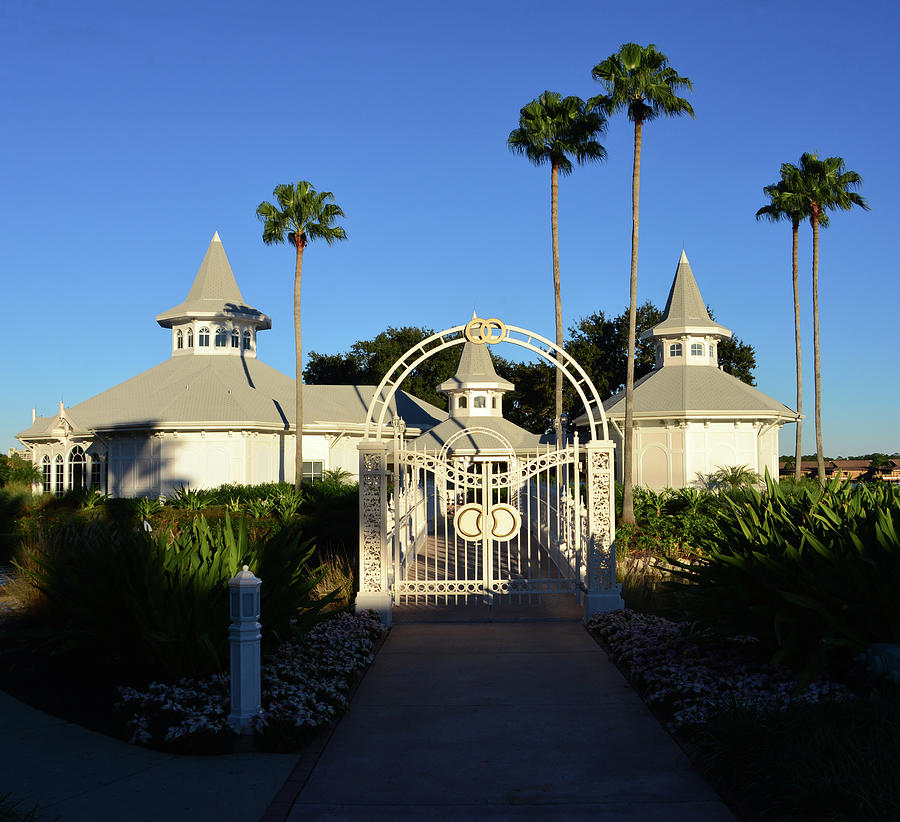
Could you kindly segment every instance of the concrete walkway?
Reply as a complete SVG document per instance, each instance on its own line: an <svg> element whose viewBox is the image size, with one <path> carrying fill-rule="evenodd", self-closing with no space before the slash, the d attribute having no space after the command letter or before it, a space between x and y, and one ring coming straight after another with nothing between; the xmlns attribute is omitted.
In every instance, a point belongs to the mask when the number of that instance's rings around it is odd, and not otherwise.
<svg viewBox="0 0 900 822"><path fill-rule="evenodd" d="M735 818L692 769L688 760L577 621L552 622L396 624L358 690L349 708L291 806L270 808L270 813L287 812L288 822L410 820L639 820L643 822L725 822Z"/></svg>
<svg viewBox="0 0 900 822"><path fill-rule="evenodd" d="M68 822L196 822L204 819L219 822L255 822L262 817L270 803L294 768L299 756L252 753L204 757L191 757L166 754L127 744L35 710L0 691L0 794L8 793L28 811L37 804L40 819Z"/></svg>

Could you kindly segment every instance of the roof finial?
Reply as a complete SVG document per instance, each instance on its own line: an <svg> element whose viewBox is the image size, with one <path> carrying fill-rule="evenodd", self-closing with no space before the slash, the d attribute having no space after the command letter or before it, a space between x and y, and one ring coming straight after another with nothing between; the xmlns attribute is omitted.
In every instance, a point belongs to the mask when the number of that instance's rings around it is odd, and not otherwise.
<svg viewBox="0 0 900 822"><path fill-rule="evenodd" d="M211 241L212 242L217 242L221 243L221 240L219 236L218 231L216 231Z"/></svg>

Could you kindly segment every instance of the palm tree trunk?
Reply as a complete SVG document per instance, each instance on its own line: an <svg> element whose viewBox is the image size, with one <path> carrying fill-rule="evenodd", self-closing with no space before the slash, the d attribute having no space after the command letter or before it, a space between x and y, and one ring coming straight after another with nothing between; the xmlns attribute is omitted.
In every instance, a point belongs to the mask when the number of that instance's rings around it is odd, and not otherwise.
<svg viewBox="0 0 900 822"><path fill-rule="evenodd" d="M551 170L551 217L552 239L553 276L555 307L555 321L556 343L560 348L563 344L563 330L561 306L561 294L559 264L558 231L558 164L553 162ZM557 367L556 371L555 392L555 406L554 429L560 437L560 420L562 413L562 403L563 377L561 369Z"/></svg>
<svg viewBox="0 0 900 822"><path fill-rule="evenodd" d="M819 224L818 215L819 209L814 203L811 218L813 233L813 265L814 361L815 420L815 429L817 456L818 478L821 485L826 484L821 423L821 376L819 324L818 289Z"/></svg>
<svg viewBox="0 0 900 822"><path fill-rule="evenodd" d="M633 215L628 336L628 348L626 370L624 448L623 446L623 504L622 521L630 525L635 523L632 488L633 480L633 426L634 372L636 340L636 320L637 274L639 227L639 196L642 125L640 120L635 120L633 177L632 186Z"/></svg>
<svg viewBox="0 0 900 822"><path fill-rule="evenodd" d="M792 270L794 309L795 331L796 379L796 408L798 416L796 427L795 458L794 476L796 481L800 481L801 473L802 439L802 388L801 355L800 313L798 282L798 240L799 220L792 220Z"/></svg>
<svg viewBox="0 0 900 822"><path fill-rule="evenodd" d="M302 239L297 235L296 242L296 261L294 291L294 316L295 338L296 374L296 424L295 447L295 472L294 485L297 490L301 489L303 476L302 435L303 410L302 405L302 373L303 369L302 360L301 311L301 291L303 244Z"/></svg>

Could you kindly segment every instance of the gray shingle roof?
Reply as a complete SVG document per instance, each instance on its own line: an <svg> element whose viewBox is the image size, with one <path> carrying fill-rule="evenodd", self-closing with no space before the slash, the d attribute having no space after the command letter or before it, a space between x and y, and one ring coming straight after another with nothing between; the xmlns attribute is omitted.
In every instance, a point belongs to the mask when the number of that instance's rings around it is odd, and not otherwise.
<svg viewBox="0 0 900 822"><path fill-rule="evenodd" d="M714 366L694 365L666 365L636 381L634 391L634 416L661 418L669 416L699 415L704 416L754 416L779 418L787 420L796 420L796 413L788 407ZM623 391L602 402L607 416L617 419L625 419L625 392ZM586 413L576 421L579 425L586 423Z"/></svg>
<svg viewBox="0 0 900 822"><path fill-rule="evenodd" d="M180 320L195 318L230 317L255 321L260 328L271 328L271 319L261 312L248 306L244 301L221 242L216 232L209 246L187 297L185 301L157 316L157 322L164 327L170 327Z"/></svg>
<svg viewBox="0 0 900 822"><path fill-rule="evenodd" d="M237 427L293 428L295 423L295 380L256 359L225 356L194 355L174 357L65 411L76 432L87 433L92 430L141 429L164 427ZM376 386L304 385L304 426L362 425ZM395 396L389 418L398 412L411 428L428 428L447 418L447 413L402 391ZM24 439L50 435L59 417L39 417L32 426L17 436Z"/></svg>
<svg viewBox="0 0 900 822"><path fill-rule="evenodd" d="M655 326L642 334L642 338L680 333L689 328L695 333L721 334L730 338L731 331L711 320L684 251L682 252L665 307L663 320Z"/></svg>
<svg viewBox="0 0 900 822"><path fill-rule="evenodd" d="M463 345L457 370L454 375L443 382L437 389L443 392L455 390L464 387L489 387L510 391L514 389L514 385L497 374L490 353L486 344L475 344L467 341Z"/></svg>

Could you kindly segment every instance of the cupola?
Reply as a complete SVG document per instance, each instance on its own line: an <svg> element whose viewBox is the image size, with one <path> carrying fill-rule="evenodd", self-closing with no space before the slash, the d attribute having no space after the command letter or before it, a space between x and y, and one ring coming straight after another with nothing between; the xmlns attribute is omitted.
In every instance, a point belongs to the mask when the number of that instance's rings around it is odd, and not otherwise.
<svg viewBox="0 0 900 822"><path fill-rule="evenodd" d="M487 345L467 341L463 346L457 370L453 377L446 380L438 386L438 390L448 395L450 417L502 417L502 398L505 393L514 389L514 385L497 374Z"/></svg>
<svg viewBox="0 0 900 822"><path fill-rule="evenodd" d="M177 356L200 354L256 357L256 331L271 328L271 318L246 304L241 294L217 231L212 239L185 301L156 317L157 321L163 327L172 329L172 355Z"/></svg>
<svg viewBox="0 0 900 822"><path fill-rule="evenodd" d="M641 339L656 339L656 368L671 365L718 365L718 341L732 336L732 331L716 323L710 318L685 253L682 251L665 308L663 320L641 335Z"/></svg>

